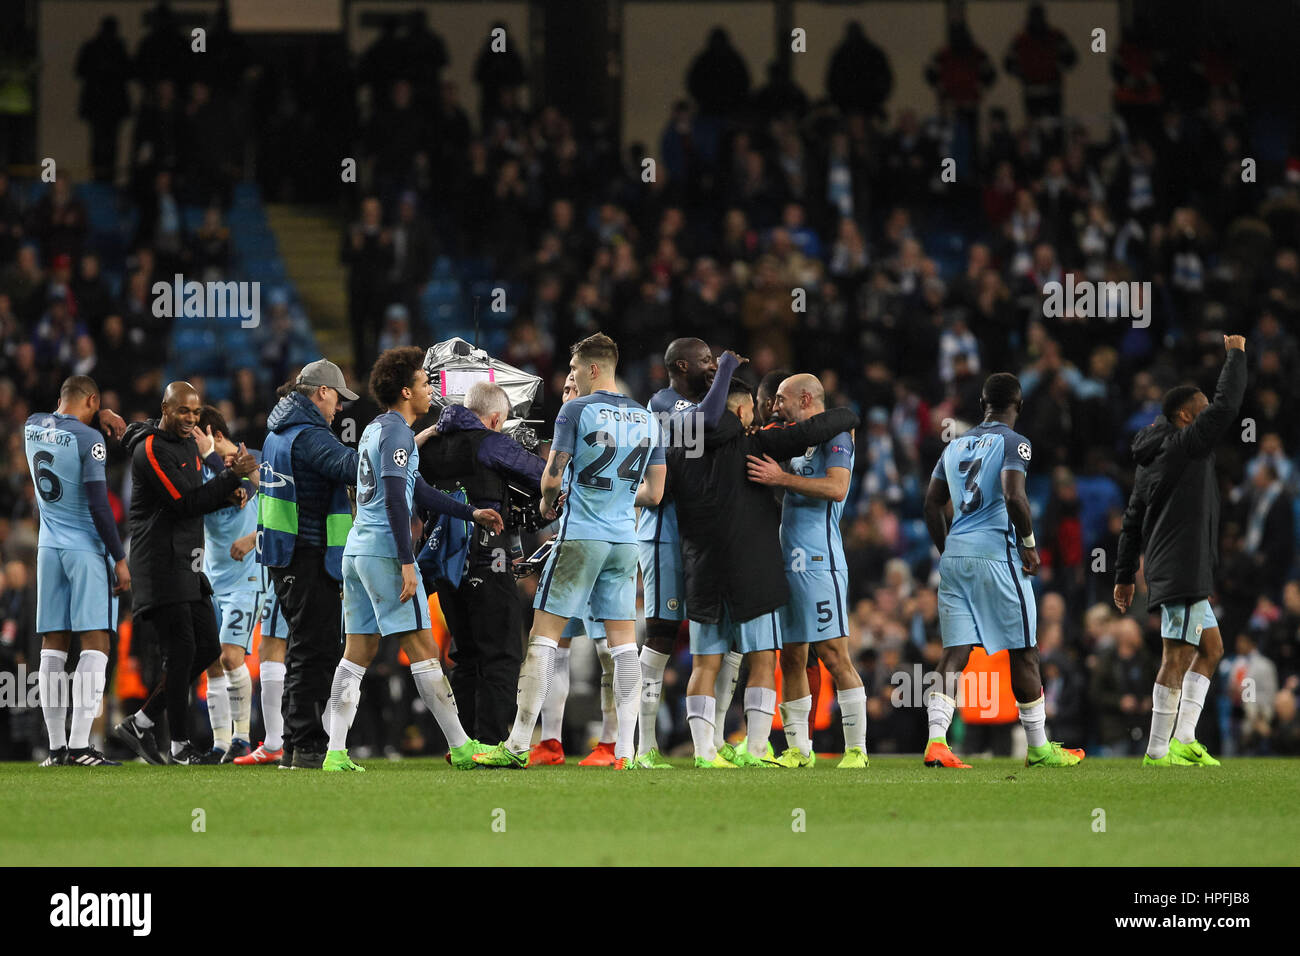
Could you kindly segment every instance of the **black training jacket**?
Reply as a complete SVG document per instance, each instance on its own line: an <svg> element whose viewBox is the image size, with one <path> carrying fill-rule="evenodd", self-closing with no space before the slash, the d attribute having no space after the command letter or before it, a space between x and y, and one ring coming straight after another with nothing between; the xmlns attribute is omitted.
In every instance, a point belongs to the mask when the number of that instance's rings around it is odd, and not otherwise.
<svg viewBox="0 0 1300 956"><path fill-rule="evenodd" d="M1146 551L1145 575L1149 606L1199 600L1211 594L1217 560L1220 501L1213 448L1232 425L1239 411L1246 384L1247 369L1244 351L1229 350L1211 404L1188 426L1180 430L1162 415L1135 436L1131 446L1137 466L1134 486L1124 516L1116 564L1116 583L1133 584L1141 552Z"/></svg>
<svg viewBox="0 0 1300 956"><path fill-rule="evenodd" d="M159 606L193 601L212 594L212 587L201 570L204 541L203 515L225 506L230 495L239 487L240 479L214 452L206 461L216 475L205 483L196 442L159 428L156 421L131 423L122 440L131 455L132 492L128 516L130 539L128 564L132 580L132 609L137 613Z"/></svg>
<svg viewBox="0 0 1300 956"><path fill-rule="evenodd" d="M691 459L684 447L671 447L667 453L668 474L677 511L689 619L701 623L720 623L725 605L734 623L748 620L786 605L790 595L779 538L781 508L770 487L751 482L747 476L747 455L769 455L780 463L859 425L859 418L849 409L839 408L820 413L801 423L746 434L738 418L730 411L724 412L716 427L704 430L703 454Z"/></svg>

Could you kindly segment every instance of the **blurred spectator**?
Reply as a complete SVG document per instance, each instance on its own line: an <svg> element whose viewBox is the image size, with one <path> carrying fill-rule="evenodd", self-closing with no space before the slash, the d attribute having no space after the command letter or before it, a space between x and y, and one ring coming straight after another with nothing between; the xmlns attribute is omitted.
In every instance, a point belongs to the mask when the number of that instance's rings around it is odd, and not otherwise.
<svg viewBox="0 0 1300 956"><path fill-rule="evenodd" d="M1004 68L1007 73L1020 79L1023 86L1025 111L1032 120L1058 120L1062 111L1062 89L1065 72L1073 67L1077 58L1075 50L1064 33L1048 24L1043 5L1037 2L1030 5L1024 30L1013 39L1004 60Z"/></svg>
<svg viewBox="0 0 1300 956"><path fill-rule="evenodd" d="M1098 652L1092 670L1089 694L1096 717L1096 732L1103 754L1115 756L1134 756L1141 753L1152 706L1151 692L1154 664L1144 647L1140 627L1133 619L1122 619L1115 626L1115 645Z"/></svg>
<svg viewBox="0 0 1300 956"><path fill-rule="evenodd" d="M871 119L882 113L883 106L893 89L893 74L886 53L867 37L859 21L855 20L846 24L844 38L832 54L827 68L826 88L829 98L843 114L860 113Z"/></svg>

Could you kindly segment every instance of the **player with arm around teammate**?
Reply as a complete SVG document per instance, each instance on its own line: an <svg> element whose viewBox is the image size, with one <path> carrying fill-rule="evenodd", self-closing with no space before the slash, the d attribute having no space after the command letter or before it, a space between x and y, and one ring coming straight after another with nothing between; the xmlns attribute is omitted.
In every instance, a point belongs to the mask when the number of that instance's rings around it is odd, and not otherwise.
<svg viewBox="0 0 1300 956"><path fill-rule="evenodd" d="M924 515L931 538L941 555L938 599L943 648L940 665L945 691L932 690L927 701L929 736L924 759L927 766L969 769L947 746L946 736L956 705L957 682L976 643L991 655L1005 649L1010 653L1012 687L1028 742L1026 766L1063 767L1079 764L1084 752L1067 749L1046 738L1046 712L1036 644L1036 605L1029 579L1040 567L1024 480L1033 452L1029 441L1013 429L1022 407L1021 386L1013 374L997 373L986 379L980 400L986 418L946 447L934 469L925 499ZM954 517L950 528L945 507L951 499Z"/></svg>

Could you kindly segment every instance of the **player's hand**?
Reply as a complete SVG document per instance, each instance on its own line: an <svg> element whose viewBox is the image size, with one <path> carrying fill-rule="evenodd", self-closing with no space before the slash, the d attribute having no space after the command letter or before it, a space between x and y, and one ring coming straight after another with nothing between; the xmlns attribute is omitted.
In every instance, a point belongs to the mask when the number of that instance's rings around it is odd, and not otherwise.
<svg viewBox="0 0 1300 956"><path fill-rule="evenodd" d="M229 551L232 560L240 562L255 548L256 534L235 540L232 544Z"/></svg>
<svg viewBox="0 0 1300 956"><path fill-rule="evenodd" d="M473 515L473 519L475 523L495 533L502 533L504 526L503 519L497 511L493 509L476 509Z"/></svg>
<svg viewBox="0 0 1300 956"><path fill-rule="evenodd" d="M432 437L436 437L439 433L437 423L424 429L415 435L415 443L417 448L422 447L424 443Z"/></svg>
<svg viewBox="0 0 1300 956"><path fill-rule="evenodd" d="M254 472L257 468L257 463L254 457L246 450L245 445L241 442L238 453L235 457L231 465L232 470L242 478Z"/></svg>
<svg viewBox="0 0 1300 956"><path fill-rule="evenodd" d="M740 355L732 350L725 350L723 355L730 354L736 361L739 366L748 363L749 359Z"/></svg>
<svg viewBox="0 0 1300 956"><path fill-rule="evenodd" d="M405 603L413 598L417 592L418 586L418 582L414 564L405 564L401 566L402 582L402 587L399 598L399 603Z"/></svg>
<svg viewBox="0 0 1300 956"><path fill-rule="evenodd" d="M1246 345L1245 337L1241 335L1224 335L1225 351L1230 351L1234 349L1238 349L1244 352Z"/></svg>
<svg viewBox="0 0 1300 956"><path fill-rule="evenodd" d="M1022 566L1025 573L1031 576L1036 575L1040 568L1041 564L1037 548L1027 548L1020 545L1019 550L1022 561Z"/></svg>
<svg viewBox="0 0 1300 956"><path fill-rule="evenodd" d="M1135 585L1131 583L1129 584L1116 584L1113 593L1113 600L1116 607L1122 614L1127 612L1132 603L1135 589Z"/></svg>
<svg viewBox="0 0 1300 956"><path fill-rule="evenodd" d="M242 488L238 488L226 499L231 505L241 509L247 502L246 494Z"/></svg>
<svg viewBox="0 0 1300 956"><path fill-rule="evenodd" d="M120 440L126 429L126 422L113 410L101 407L99 414L100 425L107 435L115 440Z"/></svg>
<svg viewBox="0 0 1300 956"><path fill-rule="evenodd" d="M780 487L784 485L787 474L775 460L765 454L762 458L752 455L747 455L747 467L749 480L759 484L776 487Z"/></svg>
<svg viewBox="0 0 1300 956"><path fill-rule="evenodd" d="M131 587L131 578L127 562L125 558L116 562L115 571L117 583L113 590L113 594L121 594L129 591Z"/></svg>
<svg viewBox="0 0 1300 956"><path fill-rule="evenodd" d="M205 459L215 450L215 439L209 426L206 430L201 430L196 427L191 431L198 447L200 458Z"/></svg>

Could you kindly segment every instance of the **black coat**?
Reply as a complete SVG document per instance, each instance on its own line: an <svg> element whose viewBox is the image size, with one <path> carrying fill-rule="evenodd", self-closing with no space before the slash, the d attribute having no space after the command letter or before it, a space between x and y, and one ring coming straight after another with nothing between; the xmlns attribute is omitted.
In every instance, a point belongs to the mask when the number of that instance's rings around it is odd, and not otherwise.
<svg viewBox="0 0 1300 956"><path fill-rule="evenodd" d="M204 541L203 515L224 507L241 480L214 452L206 462L217 474L205 482L196 442L191 438L181 438L158 427L155 420L130 424L122 440L131 455L132 492L128 516L130 539L128 564L132 580L132 608L137 613L159 606L193 601L212 594L212 587L201 570Z"/></svg>
<svg viewBox="0 0 1300 956"><path fill-rule="evenodd" d="M704 454L691 458L684 447L672 447L667 454L669 479L677 512L686 585L688 619L702 623L720 623L725 606L734 622L746 621L786 605L790 595L779 538L781 508L769 487L748 481L746 456L751 454L785 461L859 424L859 418L849 409L835 408L784 428L769 428L747 435L735 414L725 411L716 427L704 430Z"/></svg>
<svg viewBox="0 0 1300 956"><path fill-rule="evenodd" d="M1116 583L1133 584L1140 552L1146 551L1145 575L1149 606L1204 599L1212 592L1217 559L1220 503L1213 448L1236 420L1248 376L1245 355L1241 350L1230 350L1220 375L1212 402L1191 424L1180 430L1162 415L1135 436L1131 447L1138 466L1134 486L1124 516L1116 566Z"/></svg>

